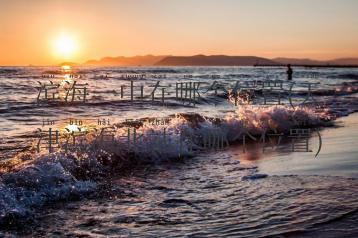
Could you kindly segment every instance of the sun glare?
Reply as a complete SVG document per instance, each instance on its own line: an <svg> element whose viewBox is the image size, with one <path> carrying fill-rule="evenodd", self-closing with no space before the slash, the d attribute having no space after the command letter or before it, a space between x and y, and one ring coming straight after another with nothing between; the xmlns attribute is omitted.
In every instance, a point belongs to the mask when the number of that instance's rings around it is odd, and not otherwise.
<svg viewBox="0 0 358 238"><path fill-rule="evenodd" d="M68 35L61 35L56 39L54 43L54 47L55 53L59 56L67 58L73 56L74 52L75 52L77 47L76 42L74 38Z"/></svg>
<svg viewBox="0 0 358 238"><path fill-rule="evenodd" d="M69 65L62 65L61 67L64 72L70 71L71 70L71 66Z"/></svg>

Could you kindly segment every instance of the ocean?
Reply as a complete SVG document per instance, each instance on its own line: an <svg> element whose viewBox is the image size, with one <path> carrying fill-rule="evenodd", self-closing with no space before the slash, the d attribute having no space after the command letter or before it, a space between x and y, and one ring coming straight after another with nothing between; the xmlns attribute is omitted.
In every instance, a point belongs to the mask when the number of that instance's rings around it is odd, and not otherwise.
<svg viewBox="0 0 358 238"><path fill-rule="evenodd" d="M1 162L0 199L0 223L3 234L34 236L143 237L254 237L276 236L293 237L318 236L326 237L353 236L358 234L355 225L358 219L357 118L358 68L294 68L294 79L287 82L285 68L281 67L51 67L0 67L0 158Z"/></svg>

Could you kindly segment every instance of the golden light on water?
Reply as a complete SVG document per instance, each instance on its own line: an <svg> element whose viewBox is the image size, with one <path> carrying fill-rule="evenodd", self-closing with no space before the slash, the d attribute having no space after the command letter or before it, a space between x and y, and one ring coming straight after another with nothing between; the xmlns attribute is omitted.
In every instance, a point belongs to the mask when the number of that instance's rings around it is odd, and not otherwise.
<svg viewBox="0 0 358 238"><path fill-rule="evenodd" d="M61 66L62 70L65 71L70 71L71 70L71 66L67 65L65 65Z"/></svg>
<svg viewBox="0 0 358 238"><path fill-rule="evenodd" d="M68 124L65 128L66 131L70 133L88 132L86 131L88 131L88 127L87 129L86 127L73 124Z"/></svg>
<svg viewBox="0 0 358 238"><path fill-rule="evenodd" d="M77 132L81 129L76 125L68 125L67 124L66 129L68 129L69 132Z"/></svg>

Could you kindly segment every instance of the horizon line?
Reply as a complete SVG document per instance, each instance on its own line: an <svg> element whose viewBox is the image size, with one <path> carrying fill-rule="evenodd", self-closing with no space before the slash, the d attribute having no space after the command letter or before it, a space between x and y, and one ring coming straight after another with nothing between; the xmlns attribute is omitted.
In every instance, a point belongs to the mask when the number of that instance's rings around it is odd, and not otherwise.
<svg viewBox="0 0 358 238"><path fill-rule="evenodd" d="M99 61L105 58L114 58L121 57L128 58L141 57L150 56L157 57L161 56L166 57L186 57L203 56L208 57L217 56L240 57L254 57L272 60L279 59L305 60L309 60L321 62L323 63L327 61L332 61L342 59L357 59L358 61L358 56L351 56L332 58L324 59L306 58L286 57L278 56L273 58L254 55L238 55L216 54L207 54L209 55L197 53L199 54L188 55L184 55L158 54L159 55L152 54L148 54L128 56L119 55L115 56L104 56L100 58L93 59L89 59L81 63L69 60L65 60L59 63L53 64L34 64L30 63L24 64L4 65L0 65L0 67L40 67L59 66L62 64L67 63L74 64L79 66L84 65L89 61ZM147 65L145 66L149 66L151 65Z"/></svg>

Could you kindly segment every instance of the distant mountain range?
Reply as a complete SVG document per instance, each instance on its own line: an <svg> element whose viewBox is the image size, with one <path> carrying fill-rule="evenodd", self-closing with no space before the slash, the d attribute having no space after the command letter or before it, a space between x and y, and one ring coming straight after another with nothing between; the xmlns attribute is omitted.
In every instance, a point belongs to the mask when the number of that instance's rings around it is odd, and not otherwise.
<svg viewBox="0 0 358 238"><path fill-rule="evenodd" d="M264 65L267 66L277 66L291 64L291 65L310 66L358 66L358 58L342 58L324 61L320 60L291 58L279 58L269 59L261 57L251 56L236 56L216 55L204 56L206 55L183 56L168 56L164 55L160 56L148 55L143 56L125 57L124 56L112 57L105 57L99 60L90 60L80 65L91 66L256 66ZM59 65L69 64L75 65L75 63L66 62Z"/></svg>
<svg viewBox="0 0 358 238"><path fill-rule="evenodd" d="M301 65L347 65L358 65L358 58L342 58L330 60L321 61L319 60L306 59L288 58L274 58L273 61L284 64Z"/></svg>
<svg viewBox="0 0 358 238"><path fill-rule="evenodd" d="M256 64L269 65L277 65L277 63L269 59L253 56L236 56L214 55L210 56L200 55L193 56L169 56L164 58L155 64L159 66L252 66Z"/></svg>

